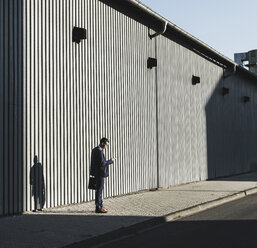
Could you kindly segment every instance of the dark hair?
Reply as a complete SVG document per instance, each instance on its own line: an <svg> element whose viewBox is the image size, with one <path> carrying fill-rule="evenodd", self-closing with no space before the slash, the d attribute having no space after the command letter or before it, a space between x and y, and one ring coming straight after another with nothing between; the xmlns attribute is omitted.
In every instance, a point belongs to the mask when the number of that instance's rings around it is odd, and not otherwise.
<svg viewBox="0 0 257 248"><path fill-rule="evenodd" d="M105 138L101 138L100 143L100 144L104 143L103 144L109 143L109 139L104 137Z"/></svg>

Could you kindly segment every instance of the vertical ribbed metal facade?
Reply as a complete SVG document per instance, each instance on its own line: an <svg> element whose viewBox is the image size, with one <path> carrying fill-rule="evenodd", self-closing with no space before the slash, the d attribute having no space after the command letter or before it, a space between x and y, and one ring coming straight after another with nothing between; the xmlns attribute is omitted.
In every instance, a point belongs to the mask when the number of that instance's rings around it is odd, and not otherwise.
<svg viewBox="0 0 257 248"><path fill-rule="evenodd" d="M25 136L24 143L24 172L26 176L24 199L24 210L32 210L33 206L29 177L35 155L43 167L45 185L46 207L92 200L94 196L87 188L89 172L91 149L97 145L101 137L105 136L110 138L111 144L106 156L117 156L117 162L110 168L110 175L105 188L105 196L113 196L150 188L156 187L156 160L155 93L154 71L150 73L146 67L146 59L154 53L154 41L149 41L147 34L149 29L95 0L85 1L79 0L55 1L51 0L33 1L25 0L24 5L24 60L24 129ZM78 44L72 43L72 30L74 26L87 28L87 39Z"/></svg>
<svg viewBox="0 0 257 248"><path fill-rule="evenodd" d="M160 151L159 159L160 169L160 186L172 185L207 179L208 179L206 134L207 128L205 114L205 107L219 80L222 78L223 70L219 67L180 45L160 35L157 41L158 53L158 92L159 106L158 110L159 128L159 146L163 148ZM192 75L200 77L201 83L194 86L192 84Z"/></svg>
<svg viewBox="0 0 257 248"><path fill-rule="evenodd" d="M257 167L257 155L256 151L257 143L257 131L256 127L257 119L257 91L256 82L252 82L246 78L234 74L229 77L227 77L217 83L215 90L207 103L205 107L206 116L207 136L208 160L208 178L212 178L221 176L228 175L251 171L256 171ZM225 96L221 96L221 88L223 87L229 88L229 94ZM250 102L244 102L244 97L246 96L250 98Z"/></svg>
<svg viewBox="0 0 257 248"><path fill-rule="evenodd" d="M235 174L257 169L257 132L256 128L257 118L256 98L257 90L256 83L237 74L232 74L224 78L222 68L180 45L160 35L157 39L158 77L158 129L160 185L162 187ZM192 75L200 77L200 84L192 85ZM229 95L222 96L222 87L229 88ZM244 104L243 97L250 96L250 102Z"/></svg>
<svg viewBox="0 0 257 248"><path fill-rule="evenodd" d="M110 146L106 153L106 157L116 156L117 160L110 168L110 176L105 183L104 196L111 196L194 181L251 170L255 168L257 159L255 150L257 137L255 129L256 117L256 100L257 88L250 81L235 74L225 79L223 77L223 69L184 47L162 36L149 40L147 27L96 0L0 0L0 121L0 216L34 209L33 192L31 182L31 173L36 157L43 170L45 201L44 208L93 200L94 192L87 190L91 151L98 144L101 137L105 136L110 138ZM87 29L87 39L78 44L72 42L72 30L74 26ZM158 58L158 68L147 69L147 57ZM230 87L230 95L223 97L220 92L220 87ZM201 77L201 83L193 87L191 80L193 75ZM243 95L249 95L252 100L248 103L242 103Z"/></svg>
<svg viewBox="0 0 257 248"><path fill-rule="evenodd" d="M22 166L23 156L23 65L23 28L22 24L23 16L22 9L23 11L22 1L14 0L1 0L0 3L0 215L17 213L23 210L23 170Z"/></svg>

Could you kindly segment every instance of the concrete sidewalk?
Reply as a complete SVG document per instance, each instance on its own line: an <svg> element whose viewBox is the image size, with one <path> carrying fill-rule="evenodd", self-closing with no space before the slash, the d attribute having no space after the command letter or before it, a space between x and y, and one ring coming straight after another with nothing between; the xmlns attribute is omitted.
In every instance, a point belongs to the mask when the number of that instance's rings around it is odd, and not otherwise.
<svg viewBox="0 0 257 248"><path fill-rule="evenodd" d="M173 220L229 201L243 197L248 194L257 193L257 172L232 177L188 184L160 190L113 198L105 199L104 202L105 207L109 210L108 214L100 215L94 213L94 202L85 203L45 210L41 213L28 213L17 216L0 218L0 247L22 247L26 248L31 247L61 247L65 246L76 247L81 241L85 247L89 247L107 239L114 238L128 232L134 232L136 229L148 227L161 222Z"/></svg>

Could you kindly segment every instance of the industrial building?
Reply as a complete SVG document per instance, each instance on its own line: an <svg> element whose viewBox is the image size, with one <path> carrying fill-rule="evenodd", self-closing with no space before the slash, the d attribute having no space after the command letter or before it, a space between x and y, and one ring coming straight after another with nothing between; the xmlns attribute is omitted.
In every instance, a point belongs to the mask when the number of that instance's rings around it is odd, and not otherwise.
<svg viewBox="0 0 257 248"><path fill-rule="evenodd" d="M40 187L41 203L46 208L94 200L94 192L87 189L91 151L99 142L100 137L110 137L110 145L105 157L117 156L116 164L110 166L110 176L105 183L104 196L109 197L145 190L154 189L257 170L257 79L256 75L244 69L206 44L189 34L136 0L0 0L0 212L0 216L34 210L34 200L33 177L34 172L43 180Z"/></svg>
<svg viewBox="0 0 257 248"><path fill-rule="evenodd" d="M240 53L235 53L234 55L234 59L237 64L243 67L245 67L249 69L249 71L255 74L257 74L257 49L246 52Z"/></svg>

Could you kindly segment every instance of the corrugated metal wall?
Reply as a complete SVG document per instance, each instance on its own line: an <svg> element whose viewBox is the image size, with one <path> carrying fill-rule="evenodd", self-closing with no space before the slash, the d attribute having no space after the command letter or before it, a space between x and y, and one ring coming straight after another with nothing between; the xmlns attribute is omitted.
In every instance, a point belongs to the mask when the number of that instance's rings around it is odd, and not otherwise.
<svg viewBox="0 0 257 248"><path fill-rule="evenodd" d="M110 176L105 185L104 196L113 196L161 186L167 186L250 170L257 166L255 151L257 137L255 128L256 118L256 99L246 104L242 103L242 95L249 95L253 100L256 95L256 87L236 74L226 79L222 79L223 69L163 36L149 40L148 28L96 0L7 0L1 0L0 5L0 130L1 134L0 149L0 215L9 214L34 209L33 188L31 184L36 166L39 175L42 167L43 177L42 191L45 195L45 207L49 207L92 200L94 196L92 191L87 190L91 151L103 136L109 137L111 142L106 157L116 156L117 160L110 170ZM72 43L72 29L75 26L87 28L87 39L78 44ZM147 57L158 57L158 69L147 69ZM223 97L220 93L220 88L227 85L230 89L230 96ZM192 75L201 76L201 83L193 87L191 80Z"/></svg>
<svg viewBox="0 0 257 248"><path fill-rule="evenodd" d="M257 114L257 91L256 82L254 83L240 76L234 74L218 83L214 92L208 102L205 108L206 112L206 125L208 130L207 135L208 161L208 177L211 178L220 176L229 175L256 170L257 168L257 155L256 151L257 145L257 130L256 126L257 120L256 118ZM225 96L222 96L221 91L222 86L223 87L229 88L229 94ZM245 96L250 96L250 102L244 103L243 98Z"/></svg>
<svg viewBox="0 0 257 248"><path fill-rule="evenodd" d="M192 181L208 179L207 162L206 129L205 110L205 106L222 74L222 69L191 51L177 44L162 36L158 36L158 92L159 106L158 110L159 128L159 138L160 154L159 158L160 170L160 186L164 186L184 183ZM201 77L201 83L194 86L192 84L192 75Z"/></svg>
<svg viewBox="0 0 257 248"><path fill-rule="evenodd" d="M155 101L155 82L154 71L147 70L146 63L148 57L154 53L154 41L149 41L147 28L99 2L95 0L84 1L80 0L55 1L51 0L33 1L25 0L24 5L24 39L27 43L24 47L24 100L24 120L25 144L24 169L26 176L24 196L26 200L24 206L24 210L33 209L33 200L30 186L29 177L34 157L38 155L38 161L43 167L45 185L46 207L92 200L94 196L87 188L91 151L98 144L101 137L106 136L110 138L110 147L106 157L117 156L117 161L111 168L110 177L107 181L105 189L105 196L113 196L150 188L156 187L156 131L155 120L156 116ZM88 38L79 44L72 43L72 30L73 26L86 28Z"/></svg>
<svg viewBox="0 0 257 248"><path fill-rule="evenodd" d="M256 101L257 86L253 82L236 74L223 79L223 69L180 45L160 35L157 39L158 77L158 121L160 181L161 187L229 175L256 170L257 166L257 155L256 151L257 141L256 118L257 114ZM199 76L201 81L199 85L192 85L192 75ZM222 87L229 88L229 94L223 97L222 93ZM250 96L250 103L244 103L242 96Z"/></svg>
<svg viewBox="0 0 257 248"><path fill-rule="evenodd" d="M22 29L22 1L14 0L1 0L0 3L0 215L16 213L22 211L23 197L23 170L22 166L23 154L23 131L22 127L23 119L23 106L22 102L23 86L23 74L22 62L23 58L22 49L23 44Z"/></svg>

